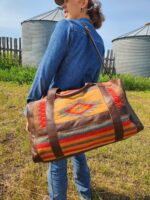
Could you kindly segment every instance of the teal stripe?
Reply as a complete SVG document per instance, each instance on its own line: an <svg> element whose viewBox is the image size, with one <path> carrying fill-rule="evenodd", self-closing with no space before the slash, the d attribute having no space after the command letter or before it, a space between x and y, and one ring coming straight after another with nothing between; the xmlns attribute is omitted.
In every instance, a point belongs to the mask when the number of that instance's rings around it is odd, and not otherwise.
<svg viewBox="0 0 150 200"><path fill-rule="evenodd" d="M49 142L49 140L48 136L45 136L41 137L37 139L37 144L40 144Z"/></svg>
<svg viewBox="0 0 150 200"><path fill-rule="evenodd" d="M75 130L68 132L63 131L65 132L58 132L58 138L61 139L75 135L78 135L79 134L88 132L96 130L102 128L108 127L114 125L111 123L113 122L109 120L105 122L97 125L85 127L80 127L80 129ZM127 115L125 115L121 117L121 121L123 122L129 119L129 116Z"/></svg>
<svg viewBox="0 0 150 200"><path fill-rule="evenodd" d="M68 145L64 146L63 149L66 149L72 147L79 147L80 145L87 144L88 146L88 143L97 141L98 140L102 139L106 139L115 135L114 134L113 132L111 133L107 134L109 135L101 136L91 139L83 141L85 142L81 141L83 142L78 142Z"/></svg>
<svg viewBox="0 0 150 200"><path fill-rule="evenodd" d="M71 136L76 135L83 133L90 132L90 131L99 130L97 129L108 127L112 125L112 121L109 120L101 124L88 127L87 128L85 127L82 128L82 126L80 129L71 131L69 132L58 132L58 138L61 139L66 138ZM44 136L37 139L37 144L41 144L44 143L49 142L48 136ZM127 115L121 117L121 121L123 122L127 120L128 120L129 116Z"/></svg>
<svg viewBox="0 0 150 200"><path fill-rule="evenodd" d="M64 146L62 149L64 150L68 148L68 149L71 148L70 150L71 152L72 147L79 147L80 145L87 144L88 146L88 143L97 141L98 140L102 139L106 139L115 135L114 134L113 132L111 133L107 134L109 135L101 136L97 136L99 137L89 139L81 142L82 141L78 142ZM52 151L47 150L46 152L46 150L42 153L41 154L41 155L45 154L46 155L48 153L52 153Z"/></svg>
<svg viewBox="0 0 150 200"><path fill-rule="evenodd" d="M127 114L128 115L121 116L121 121L123 122L129 120L129 115Z"/></svg>
<svg viewBox="0 0 150 200"><path fill-rule="evenodd" d="M112 121L109 120L101 124L92 126L88 127L90 126L87 127L83 126L85 127L80 127L80 129L75 130L65 133L67 132L58 132L58 138L61 139L69 137L74 135L78 135L79 134L88 132L98 130L98 129L107 127L112 126Z"/></svg>

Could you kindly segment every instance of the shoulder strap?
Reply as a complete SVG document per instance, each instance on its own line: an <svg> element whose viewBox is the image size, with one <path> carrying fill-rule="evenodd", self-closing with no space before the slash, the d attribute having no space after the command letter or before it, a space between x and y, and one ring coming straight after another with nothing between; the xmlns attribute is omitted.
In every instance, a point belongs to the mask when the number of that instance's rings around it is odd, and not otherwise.
<svg viewBox="0 0 150 200"><path fill-rule="evenodd" d="M85 23L81 22L82 26L83 24L84 29L89 37L93 45L94 46L98 56L101 64L102 64L102 67L107 75L108 75L110 79L112 78L107 69L105 66L104 61L98 49L94 40L88 27Z"/></svg>

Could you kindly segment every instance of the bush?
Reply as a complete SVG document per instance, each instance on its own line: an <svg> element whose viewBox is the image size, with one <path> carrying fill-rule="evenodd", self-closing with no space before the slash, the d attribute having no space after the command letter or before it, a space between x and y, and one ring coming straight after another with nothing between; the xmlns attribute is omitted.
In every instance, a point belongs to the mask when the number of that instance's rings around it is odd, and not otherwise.
<svg viewBox="0 0 150 200"><path fill-rule="evenodd" d="M124 84L126 89L129 90L136 90L141 91L150 90L150 78L143 77L130 75L120 75L120 80L121 78Z"/></svg>
<svg viewBox="0 0 150 200"><path fill-rule="evenodd" d="M128 74L123 74L121 75L113 75L112 79L121 79L123 82L125 89L128 90L144 91L149 90L150 92L150 78L148 77L144 77L136 76ZM99 81L101 82L105 82L109 80L110 80L108 76L106 75L102 75L99 77Z"/></svg>
<svg viewBox="0 0 150 200"><path fill-rule="evenodd" d="M0 63L0 81L11 81L20 84L31 84L34 78L37 68L30 67L26 67L11 65L7 65L6 69L5 67L1 65L3 63ZM118 78L122 80L124 84L124 86L126 90L131 90L142 91L149 90L150 92L150 78L141 77L130 75L113 75L112 79L118 79ZM102 75L98 78L100 82L104 82L109 80L109 77L106 75Z"/></svg>
<svg viewBox="0 0 150 200"><path fill-rule="evenodd" d="M0 56L0 69L4 69L4 70L8 69L9 71L12 67L16 66L17 68L19 65L19 58L17 55L15 58L13 53L6 53L1 55Z"/></svg>
<svg viewBox="0 0 150 200"><path fill-rule="evenodd" d="M0 81L9 81L14 82L20 84L31 84L34 78L36 70L36 68L29 68L25 67L27 68L21 67L12 67L9 69L0 69Z"/></svg>

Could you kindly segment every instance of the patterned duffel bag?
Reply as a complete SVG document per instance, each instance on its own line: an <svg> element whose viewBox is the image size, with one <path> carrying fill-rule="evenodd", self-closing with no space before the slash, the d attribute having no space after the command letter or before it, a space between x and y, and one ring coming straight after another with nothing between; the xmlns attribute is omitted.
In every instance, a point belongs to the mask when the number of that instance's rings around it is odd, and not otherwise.
<svg viewBox="0 0 150 200"><path fill-rule="evenodd" d="M128 102L121 80L112 80L105 83L88 83L82 88L73 90L61 91L57 88L53 88L48 91L47 97L37 101L27 104L27 111L28 127L31 138L33 161L36 162L49 162L55 160L61 159L102 146L122 140L136 134L144 128L140 121Z"/></svg>

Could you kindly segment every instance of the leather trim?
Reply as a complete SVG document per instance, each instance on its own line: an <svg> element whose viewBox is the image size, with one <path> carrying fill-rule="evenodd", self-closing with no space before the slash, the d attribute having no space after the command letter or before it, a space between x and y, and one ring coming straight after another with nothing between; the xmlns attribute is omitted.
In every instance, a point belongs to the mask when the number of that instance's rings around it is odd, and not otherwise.
<svg viewBox="0 0 150 200"><path fill-rule="evenodd" d="M105 100L105 102L106 102L109 109L110 114L113 122L115 133L115 140L118 141L122 140L123 138L123 128L122 121L121 121L119 113L116 107L115 106L114 102L111 96L107 91L105 87L101 86L99 86L99 88Z"/></svg>
<svg viewBox="0 0 150 200"><path fill-rule="evenodd" d="M85 85L81 88L77 89L74 91L68 94L62 94L56 93L56 97L59 97L64 98L73 96L80 93L84 91L92 86L96 85L96 83L85 83ZM61 91L59 88L58 91Z"/></svg>
<svg viewBox="0 0 150 200"><path fill-rule="evenodd" d="M49 141L51 145L53 152L56 158L63 157L64 155L61 148L59 143L57 134L56 127L54 120L54 103L56 92L59 89L57 88L52 88L52 89L48 91L47 99L46 104L46 110L47 126L47 132L49 136Z"/></svg>
<svg viewBox="0 0 150 200"><path fill-rule="evenodd" d="M81 117L75 120L66 122L67 123L62 123L56 124L57 132L62 131L66 131L66 132L71 130L71 129L75 130L74 129L82 127L91 124L89 125L99 124L105 122L107 120L111 119L109 112L107 112L109 111L98 114L87 117L82 117L81 119Z"/></svg>
<svg viewBox="0 0 150 200"><path fill-rule="evenodd" d="M140 120L132 108L129 102L128 101L125 91L124 87L121 80L120 81L118 85L120 84L121 89L122 87L125 103L126 105L129 113L130 115L130 119L135 125L137 129L137 133L138 132L144 129L144 127Z"/></svg>
<svg viewBox="0 0 150 200"><path fill-rule="evenodd" d="M30 134L29 132L31 144L32 158L34 162L41 162L43 161L38 152L36 146L36 142L35 144L36 140L37 134L35 130L34 122L34 118L32 113L31 110L33 109L32 104L27 104L27 117L29 126L29 130ZM31 106L30 108L29 110L29 106Z"/></svg>

